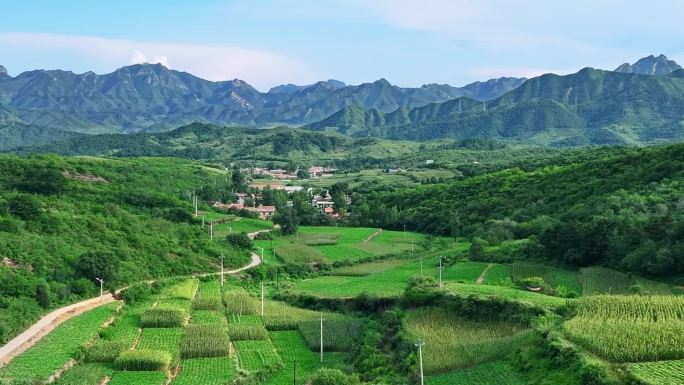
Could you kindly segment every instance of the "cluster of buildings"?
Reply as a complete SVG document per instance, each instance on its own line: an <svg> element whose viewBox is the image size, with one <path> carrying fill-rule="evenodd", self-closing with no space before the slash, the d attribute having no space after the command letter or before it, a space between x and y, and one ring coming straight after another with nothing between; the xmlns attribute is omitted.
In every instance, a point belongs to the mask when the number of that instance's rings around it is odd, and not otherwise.
<svg viewBox="0 0 684 385"><path fill-rule="evenodd" d="M259 218L264 220L268 220L275 214L276 210L275 206L265 205L249 205L248 200L254 201L258 197L252 194L242 193L236 193L237 199L236 203L229 203L225 204L221 202L214 202L213 207L222 210L243 210L251 212L256 212ZM334 209L334 203L330 195L327 191L321 194L316 194L311 197L311 205L317 208L323 213L328 216L335 219L339 219L340 215ZM299 187L298 191L304 188L300 186L280 186L283 187ZM351 197L346 197L347 204L351 204ZM308 189L307 192L311 193L313 189ZM292 205L292 201L288 201L288 205Z"/></svg>
<svg viewBox="0 0 684 385"><path fill-rule="evenodd" d="M297 179L298 170L291 172L287 170L278 168L279 169L273 169L257 167L258 168L249 168L241 169L241 171L258 177L271 178L277 180L287 181ZM313 166L307 169L310 178L321 178L333 176L333 173L337 171L337 168L317 166Z"/></svg>

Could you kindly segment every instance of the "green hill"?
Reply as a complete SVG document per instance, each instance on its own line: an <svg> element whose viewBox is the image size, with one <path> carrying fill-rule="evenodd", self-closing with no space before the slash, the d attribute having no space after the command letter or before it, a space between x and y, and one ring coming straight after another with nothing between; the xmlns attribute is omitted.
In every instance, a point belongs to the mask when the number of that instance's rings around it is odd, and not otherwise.
<svg viewBox="0 0 684 385"><path fill-rule="evenodd" d="M41 156L21 157L2 155L0 159L0 343L4 343L49 309L97 294L99 287L94 278L102 278L110 289L146 279L215 270L219 255L223 253L229 266L239 266L249 261L247 253L227 247L223 241L211 241L192 216L189 193L224 179L223 171L180 160L147 158L133 159L106 159L102 158Z"/></svg>
<svg viewBox="0 0 684 385"><path fill-rule="evenodd" d="M621 154L597 153L594 159L558 166L547 166L529 171L513 168L445 184L398 189L379 189L353 201L351 222L356 225L400 229L404 226L415 231L473 238L474 247L471 251L471 257L487 260L511 260L535 258L573 266L605 265L643 274L670 276L684 273L684 213L681 206L684 193L684 143L669 146L633 149Z"/></svg>

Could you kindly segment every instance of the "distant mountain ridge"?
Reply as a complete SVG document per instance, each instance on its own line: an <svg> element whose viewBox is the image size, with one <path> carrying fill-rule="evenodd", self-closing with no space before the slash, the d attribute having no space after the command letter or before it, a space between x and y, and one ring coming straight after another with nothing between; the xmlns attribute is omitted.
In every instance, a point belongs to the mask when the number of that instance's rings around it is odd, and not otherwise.
<svg viewBox="0 0 684 385"><path fill-rule="evenodd" d="M211 82L187 73L169 69L159 64L139 64L120 68L110 74L100 75L90 72L80 74L59 70L33 70L11 77L4 72L0 75L0 115L28 125L67 130L90 134L103 133L155 132L168 130L193 122L258 126L281 124L305 124L323 119L347 106L355 105L387 112L403 107L410 108L463 96L488 99L498 96L523 82L512 78L490 81L461 88L444 85L428 85L417 88L403 88L392 85L384 79L351 87L333 79L307 86L286 85L275 87L267 93L260 92L242 80Z"/></svg>
<svg viewBox="0 0 684 385"><path fill-rule="evenodd" d="M641 59L633 64L625 63L614 70L617 72L651 75L666 75L683 68L679 64L674 61L668 59L665 55L662 54L656 57L652 55Z"/></svg>
<svg viewBox="0 0 684 385"><path fill-rule="evenodd" d="M427 140L439 138L470 139L479 138L533 144L561 146L595 144L642 144L684 140L684 70L678 70L667 75L655 76L606 71L585 68L577 73L565 76L549 74L528 80L519 87L494 100L485 102L463 97L442 103L434 103L414 108L400 108L389 113L373 109L350 106L319 122L308 124L306 128L317 131L335 131L355 137L375 137L408 140Z"/></svg>

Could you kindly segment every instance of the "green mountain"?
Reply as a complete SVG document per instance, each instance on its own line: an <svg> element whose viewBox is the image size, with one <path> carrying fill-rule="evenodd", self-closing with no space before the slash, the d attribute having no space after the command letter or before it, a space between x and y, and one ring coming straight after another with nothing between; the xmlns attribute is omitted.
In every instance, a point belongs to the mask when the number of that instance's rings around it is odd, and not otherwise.
<svg viewBox="0 0 684 385"><path fill-rule="evenodd" d="M654 76L604 71L586 68L572 75L562 76L550 74L528 80L519 87L492 101L484 102L463 98L412 108L401 108L389 113L378 110L348 107L319 122L307 125L308 129L319 131L335 131L359 137L378 137L409 140L428 140L438 138L453 138L457 139L480 138L522 143L561 146L595 144L637 144L676 141L684 138L684 70L678 70L668 75Z"/></svg>
<svg viewBox="0 0 684 385"><path fill-rule="evenodd" d="M669 60L665 55L662 54L657 57L651 55L641 59L634 64L624 63L615 70L616 72L633 73L651 75L666 75L683 68L674 61Z"/></svg>
<svg viewBox="0 0 684 385"><path fill-rule="evenodd" d="M242 80L214 82L205 80L184 72L171 70L159 64L141 64L121 68L109 74L100 75L90 72L79 74L58 70L39 70L24 72L15 77L9 76L5 70L0 70L0 118L11 116L12 120L29 125L93 134L104 133L156 132L165 131L194 122L256 126L267 126L280 123L297 125L320 120L347 106L356 105L388 112L401 107L415 107L434 102L441 102L464 95L488 99L496 97L520 84L522 80L508 78L470 85L463 88L431 84L416 88L403 88L392 85L385 79L353 86L332 80L307 86L288 85L277 87L266 93L260 92Z"/></svg>

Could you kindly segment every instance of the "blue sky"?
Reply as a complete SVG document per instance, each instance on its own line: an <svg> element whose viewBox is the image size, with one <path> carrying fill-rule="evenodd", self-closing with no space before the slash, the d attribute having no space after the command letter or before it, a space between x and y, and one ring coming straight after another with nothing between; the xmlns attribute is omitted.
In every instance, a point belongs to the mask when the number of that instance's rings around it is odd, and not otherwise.
<svg viewBox="0 0 684 385"><path fill-rule="evenodd" d="M684 63L684 24L679 20L684 11L684 2L676 0L633 1L600 0L563 2L544 0L393 0L323 0L181 1L177 0L57 1L0 1L0 62L13 75L32 69L66 69L79 73L91 70L101 74L136 62L161 62L173 69L186 71L211 80L242 79L262 90L281 83L303 84L333 77L354 85L383 77L400 86L418 86L428 83L445 83L456 85L502 76L535 76L546 72L572 73L586 66L609 69L649 54L662 54Z"/></svg>

